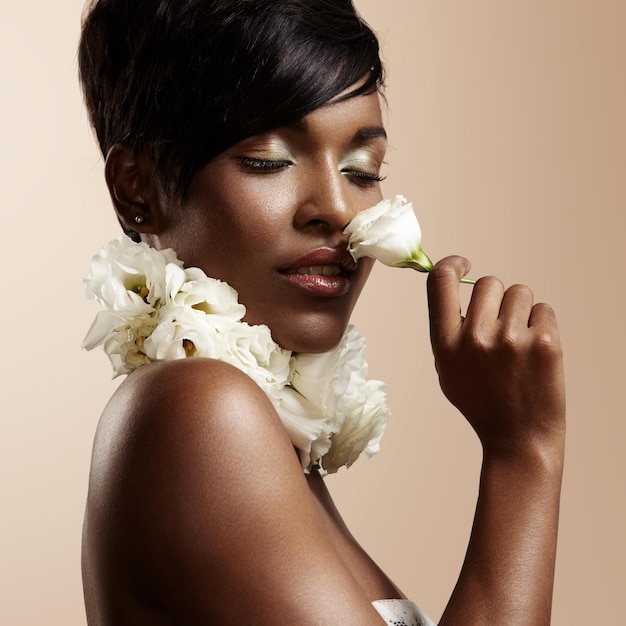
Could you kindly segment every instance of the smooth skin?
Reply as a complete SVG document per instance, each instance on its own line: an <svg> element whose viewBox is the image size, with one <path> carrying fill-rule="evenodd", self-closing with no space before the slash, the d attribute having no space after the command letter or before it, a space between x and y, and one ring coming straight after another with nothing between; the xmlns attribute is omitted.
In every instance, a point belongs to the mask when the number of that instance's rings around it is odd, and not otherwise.
<svg viewBox="0 0 626 626"><path fill-rule="evenodd" d="M565 398L561 348L555 316L551 308L544 304L533 304L533 295L528 287L516 284L505 291L501 281L492 277L482 278L475 285L465 318L460 314L459 279L469 271L469 262L461 257L450 257L437 264L428 279L431 339L442 391L464 415L479 437L483 448L483 463L477 508L466 558L457 585L439 624L490 624L539 626L550 623L560 492L564 455L565 427Z"/></svg>
<svg viewBox="0 0 626 626"><path fill-rule="evenodd" d="M269 400L249 378L231 366L207 358L146 365L128 376L107 406L96 434L83 541L83 575L89 624L201 625L212 624L382 624L370 601L404 596L348 533L317 471L305 476L288 437ZM361 96L315 110L298 125L238 144L198 172L185 207L168 204L152 178L149 161L117 145L107 160L107 179L118 215L132 229L138 211L142 216L141 237L157 247L174 247L185 261L229 282L239 290L251 321L268 323L281 346L297 350L322 351L338 342L372 264L365 259L351 277L350 291L337 298L316 298L282 282L280 269L310 248L345 246L344 227L356 213L381 199L377 177L384 155L384 139L377 97ZM465 318L460 314L459 279L470 269L467 260L453 256L438 263L428 281L432 344L443 391L473 425L484 447L484 461L476 517L463 570L440 624L549 624L564 436L564 391L559 339L554 315L546 305L533 305L531 291L518 285L505 291L498 279L486 278L477 282Z"/></svg>
<svg viewBox="0 0 626 626"><path fill-rule="evenodd" d="M340 250L348 257L343 229L356 213L382 200L378 178L387 147L378 96L373 94L327 105L315 111L296 124L246 139L217 156L195 175L183 205L168 202L151 179L151 163L140 159L133 170L133 158L121 145L113 148L107 161L107 177L121 216L134 230L140 230L145 241L157 249L174 248L186 265L200 267L210 276L224 280L237 289L241 302L247 306L246 322L269 326L276 341L284 348L304 352L322 352L331 349L340 339L373 264L373 259L363 259L350 277L351 289L342 297L322 298L297 288L286 281L283 271L308 252L321 248ZM139 228L132 220L137 213L145 219Z"/></svg>

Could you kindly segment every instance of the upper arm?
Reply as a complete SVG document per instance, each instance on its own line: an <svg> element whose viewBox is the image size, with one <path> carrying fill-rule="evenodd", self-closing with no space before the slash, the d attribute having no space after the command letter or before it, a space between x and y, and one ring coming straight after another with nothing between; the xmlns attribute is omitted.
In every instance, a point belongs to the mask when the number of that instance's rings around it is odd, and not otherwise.
<svg viewBox="0 0 626 626"><path fill-rule="evenodd" d="M185 624L228 623L324 623L330 620L348 624L380 623L380 619L325 535L316 501L309 490L295 451L269 400L249 378L227 365L212 361L188 360L137 371L111 404L100 435L102 455L96 455L91 497L96 499L109 547L115 548L116 569L126 572L128 583L166 612Z"/></svg>

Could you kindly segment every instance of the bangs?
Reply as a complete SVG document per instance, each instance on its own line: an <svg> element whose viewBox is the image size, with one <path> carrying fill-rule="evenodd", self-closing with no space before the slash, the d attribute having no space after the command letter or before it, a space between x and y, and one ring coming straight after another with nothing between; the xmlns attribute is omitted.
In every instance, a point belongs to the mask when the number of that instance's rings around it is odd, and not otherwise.
<svg viewBox="0 0 626 626"><path fill-rule="evenodd" d="M355 85L345 98L382 90L383 74L376 37L349 0L102 0L94 4L83 25L79 57L82 84L91 119L104 155L116 143L124 143L137 153L148 152L153 159L156 177L168 195L183 199L195 174L205 164L232 145L248 137L295 122Z"/></svg>

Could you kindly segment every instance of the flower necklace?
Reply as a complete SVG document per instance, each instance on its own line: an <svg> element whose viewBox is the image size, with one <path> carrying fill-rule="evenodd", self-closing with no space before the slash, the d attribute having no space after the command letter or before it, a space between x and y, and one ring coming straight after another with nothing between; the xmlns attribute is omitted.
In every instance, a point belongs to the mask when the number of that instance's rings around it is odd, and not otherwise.
<svg viewBox="0 0 626 626"><path fill-rule="evenodd" d="M108 244L93 258L91 270L85 282L88 297L97 300L102 306L82 345L89 351L100 344L111 360L115 376L128 373L144 364L198 356L219 359L237 367L253 379L270 399L299 454L305 474L315 465L324 473L334 473L343 465L349 467L364 451L369 457L378 452L383 432L390 416L385 400L384 383L366 379L365 338L349 325L337 346L323 354L291 353L275 343L267 326L244 323L245 307L239 303L237 292L225 282L209 277L199 268L185 268L172 249L159 251L122 235ZM434 266L421 247L421 230L411 204L401 194L357 214L343 232L349 235L348 249L355 260L365 256L372 257L391 267L406 267L428 273ZM475 283L472 279L462 278L460 282Z"/></svg>
<svg viewBox="0 0 626 626"><path fill-rule="evenodd" d="M365 340L352 326L348 327L337 346L323 354L293 353L283 349L273 341L269 328L264 325L250 325L242 321L246 308L238 302L238 293L225 282L209 277L199 268L185 268L172 249L159 251L122 235L106 245L93 259L90 273L85 281L88 298L97 300L103 308L97 315L82 344L88 351L101 345L111 361L115 376L126 374L147 363L194 357L215 358L233 365L251 377L267 395L273 404L299 454L303 469L307 474L314 465L325 473L334 473L343 465L350 466L363 451L370 457L377 452L390 413L385 403L384 383L366 379Z"/></svg>

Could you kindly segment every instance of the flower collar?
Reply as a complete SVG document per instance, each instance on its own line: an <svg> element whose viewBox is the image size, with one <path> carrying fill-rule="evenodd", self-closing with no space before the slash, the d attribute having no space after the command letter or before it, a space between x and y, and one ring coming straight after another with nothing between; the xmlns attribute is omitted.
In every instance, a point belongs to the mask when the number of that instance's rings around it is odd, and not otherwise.
<svg viewBox="0 0 626 626"><path fill-rule="evenodd" d="M303 469L307 474L314 465L325 473L334 473L343 465L350 466L364 450L369 457L376 453L390 413L385 403L384 383L366 379L365 339L350 325L337 346L323 354L293 353L283 349L273 341L269 328L264 325L250 325L243 321L245 307L238 302L238 293L225 282L209 277L199 268L185 268L172 249L160 251L122 235L107 245L93 258L91 270L85 282L88 297L97 300L103 308L97 315L82 345L89 350L101 345L111 361L115 376L126 374L147 363L194 357L210 357L230 363L250 376L269 397L299 453Z"/></svg>

